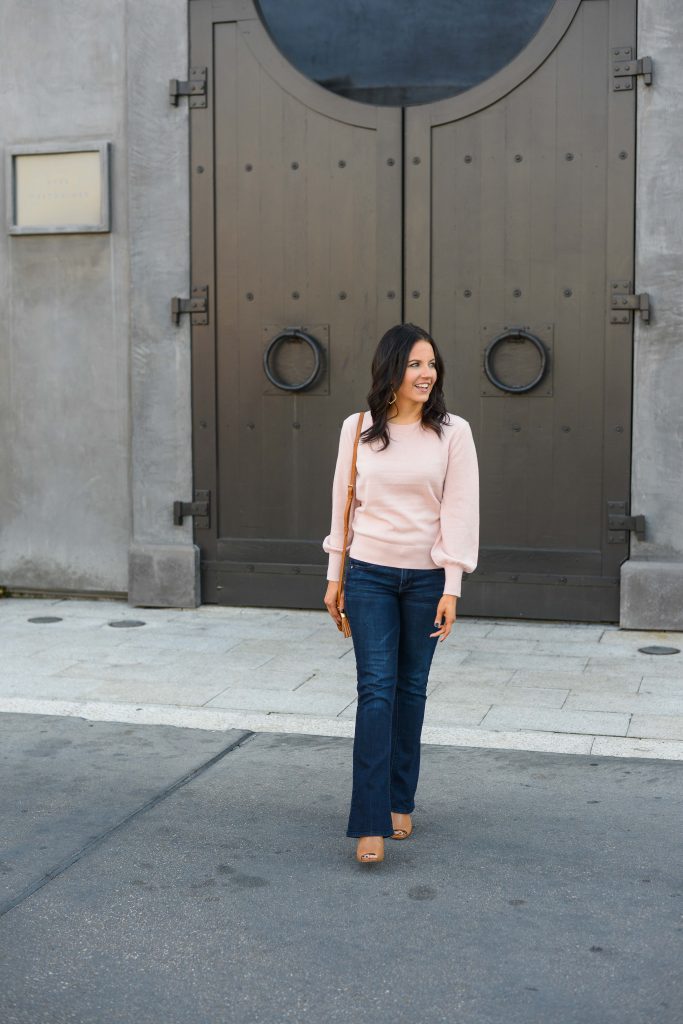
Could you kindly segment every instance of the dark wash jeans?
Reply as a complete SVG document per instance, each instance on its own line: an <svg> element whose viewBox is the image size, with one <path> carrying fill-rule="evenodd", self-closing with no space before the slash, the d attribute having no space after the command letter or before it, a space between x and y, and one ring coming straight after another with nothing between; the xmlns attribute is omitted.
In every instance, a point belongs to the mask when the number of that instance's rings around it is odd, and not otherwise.
<svg viewBox="0 0 683 1024"><path fill-rule="evenodd" d="M437 607L445 586L444 568L413 569L383 566L348 557L344 590L346 611L351 628L357 668L358 694L353 753L353 786L347 836L380 835L388 838L393 832L391 812L409 813L413 811L420 764L420 740L424 716L428 675L438 638L429 636L435 631Z"/></svg>

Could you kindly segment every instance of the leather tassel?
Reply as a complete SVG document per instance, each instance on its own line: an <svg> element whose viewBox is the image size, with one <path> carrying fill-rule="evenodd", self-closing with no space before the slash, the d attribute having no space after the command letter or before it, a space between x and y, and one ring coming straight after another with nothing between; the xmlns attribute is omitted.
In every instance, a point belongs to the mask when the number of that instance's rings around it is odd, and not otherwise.
<svg viewBox="0 0 683 1024"><path fill-rule="evenodd" d="M341 628L344 636L347 638L351 637L351 629L348 618L344 612L341 613L342 620L342 624Z"/></svg>

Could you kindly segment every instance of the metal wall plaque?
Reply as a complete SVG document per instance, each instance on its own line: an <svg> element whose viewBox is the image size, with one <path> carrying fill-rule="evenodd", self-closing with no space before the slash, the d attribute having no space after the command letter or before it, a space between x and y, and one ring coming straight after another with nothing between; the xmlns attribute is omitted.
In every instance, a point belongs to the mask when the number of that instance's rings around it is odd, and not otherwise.
<svg viewBox="0 0 683 1024"><path fill-rule="evenodd" d="M111 142L87 142L61 144L47 143L7 147L6 168L8 233L13 234L34 234L107 232L111 231L109 170Z"/></svg>

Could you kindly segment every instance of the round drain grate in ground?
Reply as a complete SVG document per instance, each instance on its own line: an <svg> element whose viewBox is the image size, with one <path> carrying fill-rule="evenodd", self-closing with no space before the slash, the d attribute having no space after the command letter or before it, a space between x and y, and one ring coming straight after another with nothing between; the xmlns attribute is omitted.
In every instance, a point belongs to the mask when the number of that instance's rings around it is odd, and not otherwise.
<svg viewBox="0 0 683 1024"><path fill-rule="evenodd" d="M129 628L143 626L146 624L144 621L138 620L121 620L117 621L112 621L108 623L109 626L117 628Z"/></svg>
<svg viewBox="0 0 683 1024"><path fill-rule="evenodd" d="M42 624L59 622L63 621L61 617L51 616L39 616L28 619L29 622L33 623Z"/></svg>
<svg viewBox="0 0 683 1024"><path fill-rule="evenodd" d="M668 655L680 653L680 649L674 647L670 647L658 645L654 645L637 649L642 653L653 655Z"/></svg>

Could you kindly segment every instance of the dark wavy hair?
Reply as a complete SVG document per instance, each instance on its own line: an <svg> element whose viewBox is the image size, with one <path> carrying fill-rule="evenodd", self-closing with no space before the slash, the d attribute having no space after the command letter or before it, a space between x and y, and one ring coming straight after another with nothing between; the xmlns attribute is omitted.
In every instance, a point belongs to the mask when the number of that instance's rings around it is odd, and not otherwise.
<svg viewBox="0 0 683 1024"><path fill-rule="evenodd" d="M443 392L443 382L445 370L444 362L432 337L420 327L411 323L403 323L394 326L385 333L378 344L371 364L372 384L366 399L374 422L361 435L362 442L367 444L378 437L382 442L381 450L385 449L390 442L387 424L391 395L400 385L403 380L412 347L417 341L425 340L433 346L437 378L422 412L422 425L433 430L441 437L443 431L442 425L448 421Z"/></svg>

